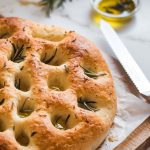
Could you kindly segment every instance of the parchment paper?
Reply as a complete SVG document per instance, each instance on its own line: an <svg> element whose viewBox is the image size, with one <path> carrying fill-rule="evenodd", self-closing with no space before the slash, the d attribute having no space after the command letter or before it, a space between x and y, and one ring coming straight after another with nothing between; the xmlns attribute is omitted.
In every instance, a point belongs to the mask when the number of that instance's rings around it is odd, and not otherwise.
<svg viewBox="0 0 150 150"><path fill-rule="evenodd" d="M74 22L73 18L68 17L67 14L62 13L61 10L56 12L51 18L46 18L45 14L41 13L41 12L38 7L32 6L22 6L16 1L18 0L7 0L3 1L0 1L0 14L7 16L16 16L29 19L45 24L54 24L64 26L71 29L71 30L75 30L80 33L87 37L95 43L98 47L102 49L102 52L112 72L115 84L117 96L118 110L115 118L114 123L105 141L101 147L100 150L111 150L119 144L136 128L150 115L150 105L144 101L144 99L140 96L138 92L121 67L118 61L113 58L114 57L107 55L109 54L104 51L108 48L102 48L104 47L100 45L104 40L104 38L99 36L95 33L89 29L90 28L86 25L87 24ZM73 14L75 13L71 12L74 17L79 14ZM84 21L87 18L83 18ZM87 13L89 12L84 12Z"/></svg>
<svg viewBox="0 0 150 150"><path fill-rule="evenodd" d="M121 67L118 61L108 56L104 56L106 57L110 67L114 69L110 70L112 71L113 77L115 81L115 84L117 96L118 110L115 118L114 123L105 142L104 143L101 147L100 150L111 150L121 143L127 136L145 120L150 114L150 105L141 97L139 93L134 86L132 82L125 73L123 69Z"/></svg>

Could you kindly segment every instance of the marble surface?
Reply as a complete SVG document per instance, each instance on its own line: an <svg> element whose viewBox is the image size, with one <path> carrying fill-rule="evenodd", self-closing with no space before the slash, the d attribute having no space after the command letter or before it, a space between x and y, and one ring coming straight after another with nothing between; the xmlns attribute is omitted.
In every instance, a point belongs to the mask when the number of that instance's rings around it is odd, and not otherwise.
<svg viewBox="0 0 150 150"><path fill-rule="evenodd" d="M103 37L98 27L93 23L91 18L92 10L90 3L90 0L75 0L71 3L67 2L64 6L64 8L60 8L56 10L52 13L50 18L45 19L45 14L40 9L40 8L33 6L28 6L28 8L33 8L28 10L25 6L20 8L18 4L16 6L17 0L6 0L0 2L0 14L3 14L7 16L18 16L34 20L38 22L49 24L53 24L66 27L76 31L85 36L86 36L92 41L101 49L112 56L114 56L109 46ZM150 1L148 0L141 0L141 7L139 11L136 15L132 20L132 21L125 25L122 29L118 30L118 33L125 44L139 65L146 75L149 80L150 80L150 70L149 72L150 66L150 58L149 60L150 52L149 48L150 46L150 15L149 17L150 11L149 7L150 5Z"/></svg>
<svg viewBox="0 0 150 150"><path fill-rule="evenodd" d="M67 2L64 6L64 8L57 9L52 13L50 18L45 17L45 13L41 11L39 7L32 6L32 5L27 6L22 6L15 0L6 0L4 1L0 0L0 14L7 16L16 16L29 19L44 24L53 24L74 30L86 37L95 43L98 48L100 49L108 64L114 77L118 100L118 111L114 123L116 127L110 130L109 136L116 136L118 140L110 143L107 138L101 149L109 150L112 149L122 141L139 125L149 116L150 112L150 107L144 101L140 96L138 92L133 85L118 62L111 50L111 49L102 34L100 30L92 21L91 15L92 13L92 9L90 4L90 0L75 0L71 3ZM137 62L139 63L149 79L150 79L150 58L149 60L150 52L150 20L149 16L150 12L149 5L150 7L150 0L141 0L141 8L132 21L127 24L121 29L117 31L123 41L129 50L134 56Z"/></svg>

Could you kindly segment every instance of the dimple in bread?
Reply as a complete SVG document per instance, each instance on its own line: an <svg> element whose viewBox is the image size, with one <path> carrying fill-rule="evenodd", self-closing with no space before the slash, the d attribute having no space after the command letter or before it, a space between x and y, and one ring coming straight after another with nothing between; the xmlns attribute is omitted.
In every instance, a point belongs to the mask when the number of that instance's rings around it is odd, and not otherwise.
<svg viewBox="0 0 150 150"><path fill-rule="evenodd" d="M111 74L105 62L98 49L93 44L83 37L73 31L69 31L59 27L40 25L31 21L18 18L0 18L0 150L95 150L104 140L113 121L116 110L116 98Z"/></svg>

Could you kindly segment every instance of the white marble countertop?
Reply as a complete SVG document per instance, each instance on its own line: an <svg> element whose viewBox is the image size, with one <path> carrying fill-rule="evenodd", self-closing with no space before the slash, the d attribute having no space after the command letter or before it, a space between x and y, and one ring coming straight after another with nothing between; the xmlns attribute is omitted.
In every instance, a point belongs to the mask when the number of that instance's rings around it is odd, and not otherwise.
<svg viewBox="0 0 150 150"><path fill-rule="evenodd" d="M75 0L71 3L67 2L64 6L64 8L60 8L56 10L52 13L50 18L45 19L45 14L40 9L40 8L33 6L29 6L28 5L28 10L26 6L22 7L16 6L17 0L6 0L0 2L0 14L3 14L7 16L17 16L26 18L34 20L38 22L53 24L66 27L76 31L83 35L87 37L92 41L100 48L104 51L113 56L113 54L109 46L105 40L99 29L92 21L91 17L92 9L90 4L90 0ZM150 66L150 58L149 60L150 52L150 15L149 17L150 11L150 0L141 0L141 7L139 11L136 15L132 20L132 21L125 25L122 29L118 30L118 32L124 42L129 50L136 60L150 81L150 70L149 72Z"/></svg>

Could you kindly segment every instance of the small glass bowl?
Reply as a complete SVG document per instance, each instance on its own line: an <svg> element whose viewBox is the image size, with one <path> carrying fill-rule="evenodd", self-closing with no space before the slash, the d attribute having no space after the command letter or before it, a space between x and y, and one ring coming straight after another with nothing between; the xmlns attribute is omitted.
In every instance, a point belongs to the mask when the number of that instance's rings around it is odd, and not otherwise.
<svg viewBox="0 0 150 150"><path fill-rule="evenodd" d="M124 20L129 19L134 16L137 11L139 10L140 6L140 0L133 0L135 4L135 9L129 13L117 15L110 14L102 11L97 8L99 2L103 0L90 0L93 8L94 8L95 11L105 19L110 20L116 20L114 21L119 20Z"/></svg>

